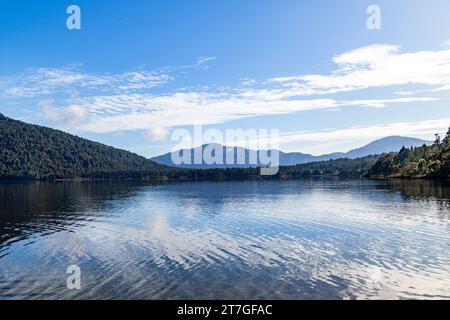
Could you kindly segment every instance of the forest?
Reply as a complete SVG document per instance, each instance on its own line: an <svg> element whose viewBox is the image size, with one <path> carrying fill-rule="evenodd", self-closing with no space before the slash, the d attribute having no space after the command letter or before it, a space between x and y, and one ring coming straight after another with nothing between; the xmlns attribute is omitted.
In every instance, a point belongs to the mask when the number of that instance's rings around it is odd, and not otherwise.
<svg viewBox="0 0 450 320"><path fill-rule="evenodd" d="M394 178L409 179L416 178L439 179L446 179L450 177L450 128L445 138L441 140L441 137L437 134L434 144L429 146L425 145L414 148L407 148L403 147L398 153L393 153L382 156L370 169L365 176L371 178Z"/></svg>
<svg viewBox="0 0 450 320"><path fill-rule="evenodd" d="M254 179L291 179L326 176L345 177L359 177L365 174L377 161L379 157L375 155L357 159L342 159L316 162L292 166L281 167L275 176L261 177L259 168L200 169L189 169L175 168L162 165L133 153L94 142L57 130L29 124L0 115L0 180L47 180L70 179L130 179L153 180L231 180Z"/></svg>

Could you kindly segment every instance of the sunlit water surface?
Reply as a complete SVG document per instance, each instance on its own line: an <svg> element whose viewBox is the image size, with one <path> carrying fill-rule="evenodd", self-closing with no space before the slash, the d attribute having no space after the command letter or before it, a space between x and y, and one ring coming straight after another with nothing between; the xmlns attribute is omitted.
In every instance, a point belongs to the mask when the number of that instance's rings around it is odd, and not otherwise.
<svg viewBox="0 0 450 320"><path fill-rule="evenodd" d="M395 299L426 298L450 298L450 185L425 181L391 182L320 180L298 181L238 182L193 182L153 185L134 182L107 182L0 184L0 299L249 299L356 299L379 298ZM66 286L66 268L71 265L78 265L82 271L81 290L68 290Z"/></svg>

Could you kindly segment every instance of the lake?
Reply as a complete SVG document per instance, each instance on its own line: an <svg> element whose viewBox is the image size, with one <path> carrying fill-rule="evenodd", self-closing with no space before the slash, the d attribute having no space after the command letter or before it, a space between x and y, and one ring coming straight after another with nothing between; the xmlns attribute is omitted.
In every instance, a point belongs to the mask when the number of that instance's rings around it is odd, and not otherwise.
<svg viewBox="0 0 450 320"><path fill-rule="evenodd" d="M8 183L0 184L0 299L331 299L450 299L450 183L422 181L316 180L295 181L191 182L156 184L137 182L90 182ZM81 290L69 290L66 285L67 267L77 265L81 271Z"/></svg>

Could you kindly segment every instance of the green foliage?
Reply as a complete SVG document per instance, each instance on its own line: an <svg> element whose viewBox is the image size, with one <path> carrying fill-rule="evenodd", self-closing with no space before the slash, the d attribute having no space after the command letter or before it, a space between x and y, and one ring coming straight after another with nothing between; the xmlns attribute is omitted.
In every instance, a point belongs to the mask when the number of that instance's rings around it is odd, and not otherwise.
<svg viewBox="0 0 450 320"><path fill-rule="evenodd" d="M0 117L0 179L12 178L27 179L62 179L85 178L156 178L163 173L164 167L137 155L126 151L120 150L87 140L56 130L28 124L3 117Z"/></svg>
<svg viewBox="0 0 450 320"><path fill-rule="evenodd" d="M359 177L365 174L375 163L380 156L372 155L356 159L341 159L309 163L293 166L280 168L279 176L282 178L302 178L318 176L354 177Z"/></svg>
<svg viewBox="0 0 450 320"><path fill-rule="evenodd" d="M375 178L450 178L450 140L448 134L443 141L430 146L424 145L420 147L408 149L403 147L397 154L391 154L381 157L369 171L367 176Z"/></svg>
<svg viewBox="0 0 450 320"><path fill-rule="evenodd" d="M365 173L377 160L378 156L370 156L359 159L342 159L311 163L281 168L276 176L261 177L259 168L204 169L198 170L167 167L132 153L114 148L78 137L53 129L28 124L7 118L0 114L0 180L17 179L33 179L44 180L67 179L115 179L182 180L188 179L211 180L274 179L292 179L316 176L358 177Z"/></svg>

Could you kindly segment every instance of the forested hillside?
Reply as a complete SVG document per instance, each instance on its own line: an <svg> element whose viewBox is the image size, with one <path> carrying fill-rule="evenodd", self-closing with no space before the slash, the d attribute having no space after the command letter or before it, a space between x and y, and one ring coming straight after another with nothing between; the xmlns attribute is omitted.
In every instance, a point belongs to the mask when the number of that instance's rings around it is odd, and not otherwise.
<svg viewBox="0 0 450 320"><path fill-rule="evenodd" d="M282 167L279 174L281 178L298 178L320 176L352 177L360 177L367 173L370 168L376 163L380 156L376 155L373 155L355 159L346 159L348 158L302 164L294 166Z"/></svg>
<svg viewBox="0 0 450 320"><path fill-rule="evenodd" d="M369 171L366 176L372 178L428 178L439 179L450 178L450 129L445 138L441 141L440 137L436 135L436 140L434 144L430 146L424 145L420 147L412 148L403 148L396 154L389 154L381 157Z"/></svg>
<svg viewBox="0 0 450 320"><path fill-rule="evenodd" d="M51 179L84 178L157 178L162 174L164 167L138 155L84 139L53 129L28 124L0 115L0 179L14 178L31 179Z"/></svg>
<svg viewBox="0 0 450 320"><path fill-rule="evenodd" d="M257 167L256 162L250 162L250 153L255 152L259 160L261 150L253 151L249 149L237 147L229 147L216 144L208 144L195 148L182 150L189 155L190 164L174 164L172 161L172 154L169 153L152 158L154 162L173 167L179 167L193 169L232 168L242 168ZM340 159L356 159L365 157L371 155L378 155L393 152L397 152L402 146L409 147L417 147L425 144L429 145L431 142L415 138L398 136L390 136L376 140L362 147L345 152L339 152L320 155L314 155L297 152L279 152L279 164L282 166L294 166L300 164ZM198 164L194 164L194 153L203 152L208 146L218 150L222 149L222 164L207 164L204 161ZM242 154L245 160L240 164L227 164L227 158L237 159L237 154ZM182 151L178 149L177 154Z"/></svg>
<svg viewBox="0 0 450 320"><path fill-rule="evenodd" d="M377 160L379 156L371 156L355 159L341 159L290 166L281 167L277 175L264 177L260 176L259 168L196 169L190 169L174 168L161 165L138 155L84 139L53 129L29 124L8 118L0 114L0 180L21 179L51 180L58 179L123 179L176 180L194 179L205 180L268 179L291 179L322 176L351 177L358 177L366 173Z"/></svg>

